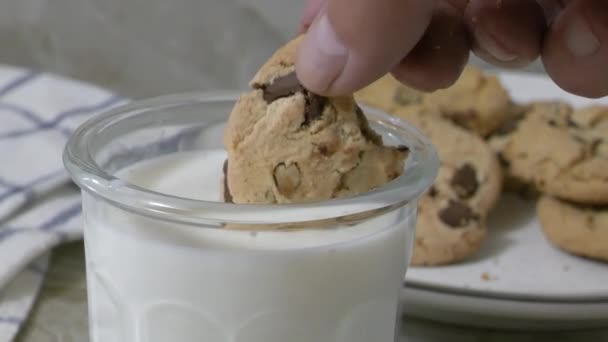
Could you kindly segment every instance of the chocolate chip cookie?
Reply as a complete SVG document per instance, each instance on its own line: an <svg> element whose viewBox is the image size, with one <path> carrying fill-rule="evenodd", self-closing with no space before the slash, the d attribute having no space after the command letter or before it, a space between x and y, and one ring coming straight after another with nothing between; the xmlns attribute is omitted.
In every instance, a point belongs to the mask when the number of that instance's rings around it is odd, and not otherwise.
<svg viewBox="0 0 608 342"><path fill-rule="evenodd" d="M519 124L526 116L528 112L540 111L571 110L570 106L566 104L553 102L537 102L528 104L514 104L509 111L509 117L488 136L486 140L490 147L496 154L502 168L503 174L503 190L516 193L526 198L535 198L539 195L538 190L530 183L514 175L510 171L510 163L504 156L504 149L512 138L512 134L517 128Z"/></svg>
<svg viewBox="0 0 608 342"><path fill-rule="evenodd" d="M435 106L424 101L425 94L402 84L389 74L387 74L369 86L362 89L355 93L355 98L358 102L384 111L395 116L397 112L402 113L426 113L430 115L440 115L439 107Z"/></svg>
<svg viewBox="0 0 608 342"><path fill-rule="evenodd" d="M351 196L374 189L399 176L403 170L408 151L405 147L385 147L381 137L371 129L363 112L357 105L352 96L336 97L323 97L309 91L301 85L295 73L294 60L300 37L278 50L257 73L249 85L254 89L242 95L234 107L225 130L224 143L228 156L226 168L226 199L238 203L264 204L306 202Z"/></svg>
<svg viewBox="0 0 608 342"><path fill-rule="evenodd" d="M467 66L461 76L453 86L445 89L436 91L425 97L425 102L434 106L438 106L443 116L449 119L458 125L474 132L482 136L486 136L508 118L511 101L508 93L496 76L488 74L473 66Z"/></svg>
<svg viewBox="0 0 608 342"><path fill-rule="evenodd" d="M608 107L595 106L574 110L569 106L561 103L546 104L535 105L515 127L502 148L502 156L510 174L524 182L531 184L541 192L569 201L591 204L608 204Z"/></svg>
<svg viewBox="0 0 608 342"><path fill-rule="evenodd" d="M497 201L501 191L502 178L499 164L495 155L480 137L444 119L417 113L402 113L401 117L420 129L428 136L435 146L441 163L436 181L426 194L422 196L419 204L414 253L412 260L412 265L434 265L454 263L470 256L478 250L486 236L486 217Z"/></svg>
<svg viewBox="0 0 608 342"><path fill-rule="evenodd" d="M439 90L432 93L423 93L401 84L389 74L355 94L357 100L392 114L398 111L436 113L455 123L484 137L488 135L509 118L509 111L512 105L509 95L496 77L485 73L474 67L468 66L455 84L447 89Z"/></svg>
<svg viewBox="0 0 608 342"><path fill-rule="evenodd" d="M608 205L601 206L579 205L561 200L548 196L544 196L538 201L537 209L543 232L548 240L556 246L565 251L573 254L605 261L608 261Z"/></svg>

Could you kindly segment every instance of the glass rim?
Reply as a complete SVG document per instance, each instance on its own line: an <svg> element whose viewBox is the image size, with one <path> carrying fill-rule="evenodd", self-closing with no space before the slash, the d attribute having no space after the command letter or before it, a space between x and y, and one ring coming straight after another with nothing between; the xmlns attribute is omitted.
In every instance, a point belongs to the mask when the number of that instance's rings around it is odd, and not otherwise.
<svg viewBox="0 0 608 342"><path fill-rule="evenodd" d="M198 92L168 95L130 102L96 115L79 126L68 140L63 155L64 165L74 181L81 189L124 209L155 218L189 224L231 223L259 225L312 222L371 212L378 212L373 217L417 199L433 182L438 171L439 159L430 141L416 128L399 119L376 109L360 104L370 122L398 131L410 151L403 173L397 178L376 189L355 196L314 202L287 204L239 204L216 201L209 201L179 197L146 189L124 182L119 178L108 173L95 161L89 150L89 144L95 140L96 133L130 115L145 115L146 112L171 109L186 105L199 105L203 107L212 103L235 102L241 93L232 91L202 93Z"/></svg>

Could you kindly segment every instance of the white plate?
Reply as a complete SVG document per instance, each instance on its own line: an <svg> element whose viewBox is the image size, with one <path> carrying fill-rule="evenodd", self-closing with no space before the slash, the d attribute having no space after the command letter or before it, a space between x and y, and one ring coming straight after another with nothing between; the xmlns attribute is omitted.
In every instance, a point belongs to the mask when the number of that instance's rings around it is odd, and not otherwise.
<svg viewBox="0 0 608 342"><path fill-rule="evenodd" d="M526 331L537 330L571 330L608 327L608 302L603 301L583 303L534 301L528 300L516 300L502 299L477 295L470 296L462 293L451 293L443 291L435 291L407 286L402 292L403 306L403 312L407 315L455 324L495 329L522 330Z"/></svg>
<svg viewBox="0 0 608 342"><path fill-rule="evenodd" d="M535 202L505 194L488 221L489 236L479 253L469 261L460 264L438 267L417 267L409 269L406 278L405 299L411 303L406 311L413 315L475 325L494 326L522 326L520 322L532 320L530 324L538 327L550 325L563 327L565 321L575 322L586 321L592 323L603 317L604 324L608 324L608 264L575 257L558 250L548 243L542 234L535 213ZM525 73L501 73L499 76L515 101L522 102L559 99L567 101L577 107L595 103L608 104L608 99L590 100L565 93L544 76ZM511 324L504 319L511 319Z"/></svg>

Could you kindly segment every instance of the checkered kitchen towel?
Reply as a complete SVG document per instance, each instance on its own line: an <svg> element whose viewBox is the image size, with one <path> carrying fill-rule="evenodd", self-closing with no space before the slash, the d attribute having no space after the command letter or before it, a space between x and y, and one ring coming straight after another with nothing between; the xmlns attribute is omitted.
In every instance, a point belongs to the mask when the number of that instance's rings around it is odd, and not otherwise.
<svg viewBox="0 0 608 342"><path fill-rule="evenodd" d="M99 88L52 75L4 66L0 66L0 342L11 341L26 317L37 294L47 269L50 249L63 242L81 238L82 234L80 219L81 206L77 188L70 184L69 178L62 165L62 152L67 139L76 127L93 114L123 103L125 100Z"/></svg>

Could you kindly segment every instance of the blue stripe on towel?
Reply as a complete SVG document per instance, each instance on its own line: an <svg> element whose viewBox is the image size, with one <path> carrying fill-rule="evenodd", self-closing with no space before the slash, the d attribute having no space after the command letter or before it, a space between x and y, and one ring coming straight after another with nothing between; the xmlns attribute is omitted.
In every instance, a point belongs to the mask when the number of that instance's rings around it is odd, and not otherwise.
<svg viewBox="0 0 608 342"><path fill-rule="evenodd" d="M6 140L18 138L25 136L35 134L47 130L51 130L56 127L36 127L38 128L33 128L13 131L0 135L0 140ZM69 137L72 133L69 129L63 128L59 128L60 133L62 133L65 137Z"/></svg>
<svg viewBox="0 0 608 342"><path fill-rule="evenodd" d="M42 118L32 111L17 105L1 102L0 103L0 109L7 110L5 111L10 111L33 123L37 125L42 125L44 122L43 118Z"/></svg>
<svg viewBox="0 0 608 342"><path fill-rule="evenodd" d="M15 185L1 178L0 179L0 186L5 186L3 187L11 188L15 187Z"/></svg>
<svg viewBox="0 0 608 342"><path fill-rule="evenodd" d="M24 185L11 184L7 181L4 181L4 184L9 184L9 190L4 193L0 194L0 202L8 197L20 192L25 192L25 196L30 199L33 195L32 191L32 187L43 182L55 177L59 176L66 171L61 169L54 172L47 174L28 183Z"/></svg>
<svg viewBox="0 0 608 342"><path fill-rule="evenodd" d="M12 91L24 85L30 81L36 78L40 73L33 71L28 71L23 74L12 80L0 87L0 97L6 95Z"/></svg>
<svg viewBox="0 0 608 342"><path fill-rule="evenodd" d="M81 213L81 203L79 202L61 211L37 228L38 231L45 232L52 232L57 234L57 240L64 241L70 237L63 232L55 232L54 230L75 217ZM11 227L2 227L0 230L0 243L11 236L20 233L32 232L32 230L23 228L19 229Z"/></svg>
<svg viewBox="0 0 608 342"><path fill-rule="evenodd" d="M7 238L21 231L21 230L9 227L2 227L4 228L0 228L0 242L1 242Z"/></svg>
<svg viewBox="0 0 608 342"><path fill-rule="evenodd" d="M114 95L113 95L97 104L75 107L57 114L53 120L45 122L36 113L20 107L8 104L0 103L0 109L4 109L9 110L22 116L35 123L34 127L7 132L0 135L0 140L17 138L37 133L41 131L55 128L65 119L80 115L86 115L99 112L112 106L124 100L124 98ZM64 136L69 137L72 132L64 127L59 129Z"/></svg>
<svg viewBox="0 0 608 342"><path fill-rule="evenodd" d="M97 104L92 105L73 108L57 114L54 120L50 122L43 124L43 127L54 127L61 122L61 121L70 117L98 112L103 110L116 104L124 100L125 99L119 96L113 95L108 98Z"/></svg>
<svg viewBox="0 0 608 342"><path fill-rule="evenodd" d="M26 197L29 198L33 197L33 195L31 191L31 189L27 189L23 187L19 186L15 186L10 188L3 193L0 194L0 201L1 201L9 197L19 193L24 192Z"/></svg>
<svg viewBox="0 0 608 342"><path fill-rule="evenodd" d="M80 214L81 210L81 202L75 204L59 212L59 213L42 224L39 228L42 231L50 231Z"/></svg>

